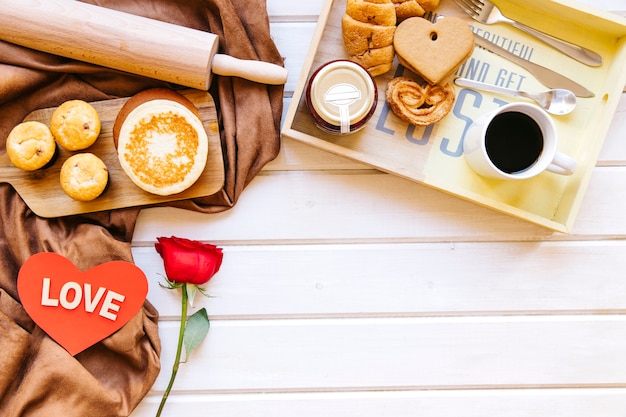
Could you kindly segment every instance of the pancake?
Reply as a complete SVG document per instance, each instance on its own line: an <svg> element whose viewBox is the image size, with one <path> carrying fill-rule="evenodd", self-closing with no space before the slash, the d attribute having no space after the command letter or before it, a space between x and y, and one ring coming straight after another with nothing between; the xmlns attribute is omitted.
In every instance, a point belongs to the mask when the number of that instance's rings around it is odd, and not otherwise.
<svg viewBox="0 0 626 417"><path fill-rule="evenodd" d="M185 97L171 90L158 88L144 91L132 97L121 109L114 124L113 135L121 167L129 178L140 188L150 193L164 196L180 193L192 186L201 175L206 165L208 153L208 138L197 108Z"/></svg>

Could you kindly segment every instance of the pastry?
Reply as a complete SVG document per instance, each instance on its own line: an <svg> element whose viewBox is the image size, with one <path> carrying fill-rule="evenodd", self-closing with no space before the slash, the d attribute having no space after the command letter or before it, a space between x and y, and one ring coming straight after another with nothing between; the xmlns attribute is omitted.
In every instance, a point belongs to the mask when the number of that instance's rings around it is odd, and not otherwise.
<svg viewBox="0 0 626 417"><path fill-rule="evenodd" d="M396 21L395 6L393 5L392 0L347 0L346 9L346 14L354 18L355 20L381 26L396 26Z"/></svg>
<svg viewBox="0 0 626 417"><path fill-rule="evenodd" d="M381 48L392 47L394 34L396 29L395 25L391 26L381 26L359 21L347 14L342 15L342 29L345 49L358 56L365 53L369 50L375 50Z"/></svg>
<svg viewBox="0 0 626 417"><path fill-rule="evenodd" d="M425 13L425 11L417 0L392 0L394 4L396 11L396 19L398 23L400 23L405 20L411 17L422 17Z"/></svg>
<svg viewBox="0 0 626 417"><path fill-rule="evenodd" d="M435 85L446 81L472 54L474 47L474 36L470 27L464 20L454 17L446 17L433 23L422 18L410 18L404 21L397 27L394 37L394 48L400 62L404 67L419 75L430 84Z"/></svg>
<svg viewBox="0 0 626 417"><path fill-rule="evenodd" d="M349 59L365 67L372 76L384 74L391 69L395 54L393 41L397 24L409 18L423 16L426 11L433 11L439 4L439 0L347 0L346 9L342 19L342 36L344 47Z"/></svg>
<svg viewBox="0 0 626 417"><path fill-rule="evenodd" d="M12 164L21 169L29 171L33 171L42 168L51 161L56 152L56 144L52 134L48 126L40 122L34 121L28 121L19 124L12 129L7 138L6 145L7 154Z"/></svg>
<svg viewBox="0 0 626 417"><path fill-rule="evenodd" d="M417 126L426 126L439 121L449 113L453 106L455 101L455 91L453 86L449 83L434 86L424 82L421 84L414 80L408 77L396 77L388 82L386 93L386 100L391 110L404 121Z"/></svg>
<svg viewBox="0 0 626 417"><path fill-rule="evenodd" d="M113 136L121 167L129 178L140 188L150 193L158 195L170 195L180 193L193 185L201 175L206 165L208 153L208 137L197 109L188 99L174 91L161 88L156 88L141 92L129 99L119 112L113 127Z"/></svg>
<svg viewBox="0 0 626 417"><path fill-rule="evenodd" d="M349 59L363 66L373 76L381 75L391 69L394 56L393 39L396 28L396 14L395 7L391 0L348 0L345 13L342 18L342 36L344 48L348 55Z"/></svg>
<svg viewBox="0 0 626 417"><path fill-rule="evenodd" d="M367 50L360 54L351 56L350 60L359 64L365 68L373 77L386 73L391 69L393 60L395 55L394 49L392 45L389 46Z"/></svg>
<svg viewBox="0 0 626 417"><path fill-rule="evenodd" d="M105 189L108 183L108 169L102 160L92 153L78 153L68 158L62 165L60 175L60 183L63 190L67 195L76 200L81 201L90 201L100 196Z"/></svg>
<svg viewBox="0 0 626 417"><path fill-rule="evenodd" d="M396 19L398 24L405 20L412 17L422 17L425 13L434 11L439 5L439 0L392 0L396 9Z"/></svg>
<svg viewBox="0 0 626 417"><path fill-rule="evenodd" d="M440 0L417 0L421 7L426 11L434 11L439 5L440 4Z"/></svg>
<svg viewBox="0 0 626 417"><path fill-rule="evenodd" d="M64 102L53 113L50 120L50 129L55 139L60 146L68 150L73 151L86 149L94 143L98 137L100 132L101 126L99 115L95 108L85 101L79 100L72 100Z"/></svg>

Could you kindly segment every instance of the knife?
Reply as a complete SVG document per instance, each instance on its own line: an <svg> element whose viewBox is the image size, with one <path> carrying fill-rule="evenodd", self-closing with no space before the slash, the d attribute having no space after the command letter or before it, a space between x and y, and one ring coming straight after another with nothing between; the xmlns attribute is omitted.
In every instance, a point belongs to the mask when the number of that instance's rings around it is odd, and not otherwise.
<svg viewBox="0 0 626 417"><path fill-rule="evenodd" d="M594 93L572 80L552 70L522 58L514 54L494 43L479 35L475 34L475 38L476 44L517 64L529 71L535 78L547 87L552 88L560 88L572 91L576 96L584 98L594 97Z"/></svg>

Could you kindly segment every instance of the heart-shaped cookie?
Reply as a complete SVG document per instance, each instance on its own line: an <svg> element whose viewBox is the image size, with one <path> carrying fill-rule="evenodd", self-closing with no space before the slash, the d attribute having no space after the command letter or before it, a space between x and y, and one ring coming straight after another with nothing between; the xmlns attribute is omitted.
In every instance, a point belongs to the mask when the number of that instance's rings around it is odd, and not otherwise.
<svg viewBox="0 0 626 417"><path fill-rule="evenodd" d="M469 26L464 20L454 17L448 17L441 19L434 23L422 18L415 17L405 20L397 27L394 37L394 47L400 62L403 66L419 75L432 85L439 84L453 74L464 61L472 54L474 46L474 35Z"/></svg>
<svg viewBox="0 0 626 417"><path fill-rule="evenodd" d="M82 272L68 259L56 253L45 252L32 255L23 265L20 270L17 283L20 300L24 308L35 323L73 356L109 336L126 324L142 307L148 291L148 283L144 273L132 263L121 261L111 261Z"/></svg>

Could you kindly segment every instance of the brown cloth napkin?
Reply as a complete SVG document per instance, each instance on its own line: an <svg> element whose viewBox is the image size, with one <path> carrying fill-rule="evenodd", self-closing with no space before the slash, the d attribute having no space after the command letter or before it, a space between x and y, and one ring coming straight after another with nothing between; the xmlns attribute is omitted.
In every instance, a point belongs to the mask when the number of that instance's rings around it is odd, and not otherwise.
<svg viewBox="0 0 626 417"><path fill-rule="evenodd" d="M41 331L31 320L20 305L16 287L16 278L20 267L31 254L52 250L67 257L83 270L111 260L132 261L130 243L139 209L134 208L45 220L33 214L10 185L0 179L0 417L35 416L93 417L129 415L152 386L160 370L160 343L157 324L158 313L147 301L141 311L126 325L110 337L73 357ZM12 128L33 110L58 105L69 99L97 100L129 96L149 87L169 86L161 82L121 73L23 48L0 41L0 153L5 152L5 139ZM282 111L283 87L263 85L237 78L214 76L211 88L218 110L226 171L225 186L216 195L170 204L178 207L207 213L221 211L233 206L244 188L267 162L275 158L279 149L279 128ZM257 59L282 65L283 61L271 38L265 0L90 0L99 5L215 33L220 38L220 52L244 59Z"/></svg>

